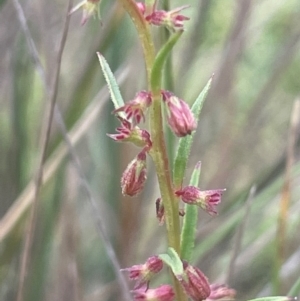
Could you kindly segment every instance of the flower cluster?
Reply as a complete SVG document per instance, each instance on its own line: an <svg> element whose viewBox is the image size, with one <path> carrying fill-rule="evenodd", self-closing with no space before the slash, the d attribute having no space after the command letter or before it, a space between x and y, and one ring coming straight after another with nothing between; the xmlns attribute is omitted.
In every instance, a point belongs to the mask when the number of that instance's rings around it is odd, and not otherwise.
<svg viewBox="0 0 300 301"><path fill-rule="evenodd" d="M149 282L152 277L159 272L160 272L163 267L163 263L161 259L157 256L152 256L148 258L148 259L144 264L136 265L131 266L133 267L122 269L122 271L128 272L128 275L130 280L135 280L136 282L135 287L133 288L138 289L146 285L148 287Z"/></svg>
<svg viewBox="0 0 300 301"><path fill-rule="evenodd" d="M144 21L152 25L159 26L163 26L167 28L172 31L178 30L178 29L182 30L184 27L184 21L191 19L179 13L190 6L186 5L169 11L161 10L157 9L157 2L156 0L150 12L146 14L146 8L144 2L136 2L136 6L140 12L144 17ZM91 16L98 15L100 16L100 12L99 8L101 0L83 0L71 10L69 14L73 13L80 9L82 9L83 12L81 21L81 25L84 25Z"/></svg>
<svg viewBox="0 0 300 301"><path fill-rule="evenodd" d="M181 197L182 201L188 204L192 205L196 205L200 207L209 214L211 215L215 215L217 214L216 207L221 201L222 192L223 192L227 189L222 189L210 190L202 191L198 188L194 186L187 186L175 192L175 194L179 197Z"/></svg>
<svg viewBox="0 0 300 301"><path fill-rule="evenodd" d="M192 133L196 128L197 124L194 116L189 107L187 103L177 97L172 93L168 91L162 91L162 96L163 100L167 107L167 115L168 123L173 132L179 137L183 137Z"/></svg>
<svg viewBox="0 0 300 301"><path fill-rule="evenodd" d="M138 154L129 164L123 173L121 180L122 194L130 196L136 196L144 187L147 176L147 155L151 150L153 144L150 133L146 130L140 128L140 123L146 121L146 114L153 101L151 93L146 91L142 91L137 93L135 97L124 105L114 110L113 112L119 120L121 124L116 130L117 134L107 134L114 140L120 142L130 142L142 149ZM129 279L136 281L133 292L134 300L161 301L173 301L175 296L172 286L166 284L153 289L149 287L150 280L158 273L162 270L163 263L159 256L152 256L143 264L133 266L122 270L128 272ZM233 291L224 289L225 286L218 287L210 285L206 277L198 268L193 266L186 262L182 262L183 273L175 275L182 287L185 293L194 301L210 300L218 300L219 296L227 295L234 296ZM168 125L176 136L180 137L184 137L191 134L196 128L196 120L189 106L182 100L169 91L161 90L161 100L166 107L167 119ZM203 191L193 186L187 186L175 191L174 195L181 198L183 202L192 205L198 205L211 215L216 214L216 205L220 203L223 189ZM160 224L163 224L165 217L165 210L162 198L156 199L156 215ZM183 217L184 213L181 208L178 214Z"/></svg>
<svg viewBox="0 0 300 301"><path fill-rule="evenodd" d="M201 270L196 267L194 267L186 262L184 262L183 265L184 269L184 273L181 275L176 275L177 278L183 287L186 293L192 300L196 301L200 301L204 300L209 297L210 293L211 292L209 283L207 278L203 273Z"/></svg>
<svg viewBox="0 0 300 301"><path fill-rule="evenodd" d="M130 142L142 149L127 167L122 176L121 182L122 194L130 196L134 196L141 192L144 186L147 176L147 167L146 158L152 147L152 142L150 133L146 130L139 127L140 122L145 122L147 110L152 104L152 96L150 92L146 91L140 91L135 96L135 97L124 105L114 110L113 112L122 124L116 128L117 133L113 134L108 134L109 137L118 142ZM196 121L194 116L187 103L177 97L171 92L163 90L161 93L162 101L166 106L168 125L177 137L183 137L191 134L196 128ZM156 210L161 212L156 214L162 223L163 221L163 206L161 203L161 208ZM184 215L181 211L179 215Z"/></svg>
<svg viewBox="0 0 300 301"><path fill-rule="evenodd" d="M107 136L118 142L130 142L134 144L139 147L144 147L148 148L151 147L152 143L150 139L150 135L148 131L140 129L140 128L136 126L132 126L132 124L127 120L119 116L118 117L122 125L115 130L119 133L115 134L107 134Z"/></svg>
<svg viewBox="0 0 300 301"><path fill-rule="evenodd" d="M173 301L175 296L173 289L170 285L164 284L154 289L149 289L149 284L151 279L163 269L163 261L157 256L152 256L144 264L136 265L121 270L127 272L129 279L136 281L133 292L132 290L135 301ZM236 292L224 285L220 285L214 284L210 285L208 279L200 269L191 265L184 260L182 263L183 273L173 275L177 278L188 297L195 301L204 301L202 300L210 301L233 300Z"/></svg>
<svg viewBox="0 0 300 301"><path fill-rule="evenodd" d="M136 94L135 98L127 103L123 106L113 111L113 113L115 113L124 112L126 116L127 119L133 119L131 120L137 124L138 124L143 120L144 123L145 121L145 115L144 115L150 105L151 105L152 101L151 93L150 93L146 91L141 91Z"/></svg>
<svg viewBox="0 0 300 301"><path fill-rule="evenodd" d="M147 173L146 154L144 150L137 155L135 159L130 162L123 174L121 180L122 194L130 196L134 196L141 192L144 186L145 182L147 178Z"/></svg>
<svg viewBox="0 0 300 301"><path fill-rule="evenodd" d="M123 195L132 197L137 195L143 190L147 177L147 156L152 155L157 148L157 135L151 138L151 133L141 127L147 120L147 112L155 102L160 101L165 108L166 116L165 120L173 133L180 138L193 134L197 127L197 121L192 110L186 102L169 91L165 90L160 90L160 99L154 99L152 92L143 90L139 92L130 100L112 112L118 119L120 123L114 134L108 134L109 137L118 142L129 142L140 148L138 154L128 165L121 177L121 187ZM182 292L193 301L216 301L229 297L233 299L235 292L225 286L210 284L207 278L201 270L186 261L182 261L176 250L178 270L167 260L163 262L164 256L150 256L145 263L132 266L121 270L127 272L129 279L135 281L132 293L135 301L175 301L175 291L171 285L163 284L156 288L150 288L150 282L154 276L161 272L164 262L168 265L177 280L175 284ZM138 9L144 21L151 25L164 26L173 31L182 30L185 21L190 19L180 12L189 6L184 6L168 11L157 9L157 0L151 9L141 2L136 2L135 12ZM199 206L209 214L213 215L217 213L216 207L220 202L223 189L203 191L193 186L187 186L179 189L174 189L170 191L174 198L180 198L186 204ZM156 216L161 225L165 220L165 204L163 198L157 198L156 203ZM88 1L94 4L100 2L95 0L84 0L84 6ZM184 216L185 212L179 208L178 216Z"/></svg>
<svg viewBox="0 0 300 301"><path fill-rule="evenodd" d="M158 10L156 7L157 1L156 1L153 6L151 11L149 14L145 14L146 10L145 4L141 2L137 2L136 4L141 13L144 17L146 21L150 24L157 26L164 26L170 30L170 31L174 31L179 29L183 29L184 25L184 21L186 21L190 19L190 18L180 14L181 11L189 7L189 5L182 6L169 11L162 10Z"/></svg>

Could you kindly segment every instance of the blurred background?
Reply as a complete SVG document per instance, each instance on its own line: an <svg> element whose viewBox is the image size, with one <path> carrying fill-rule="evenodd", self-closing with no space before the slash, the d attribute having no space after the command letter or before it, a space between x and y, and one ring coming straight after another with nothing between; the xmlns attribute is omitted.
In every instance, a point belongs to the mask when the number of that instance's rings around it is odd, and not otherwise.
<svg viewBox="0 0 300 301"><path fill-rule="evenodd" d="M299 152L300 148L299 117L300 65L300 0L275 1L271 0L160 0L160 7L173 8L186 4L192 6L183 13L192 19L186 23L186 31L176 46L165 68L164 87L192 104L214 72L214 82L202 110L184 183L188 183L193 168L198 161L202 162L200 189L226 188L219 210L219 216L213 218L201 211L199 215L198 233L193 262L207 275L212 283L227 283L237 290L237 301L275 294L286 295L300 277L300 171ZM103 54L117 78L124 100L131 100L137 91L147 88L142 50L133 25L118 1L101 0L101 21L91 18L85 26L80 26L81 10L72 15L61 66L58 89L57 103L84 174L83 180L73 163L61 133L57 115L53 124L44 169L44 180L37 208L37 217L26 278L24 300L85 300L124 300L109 250L110 244L118 260L113 263L125 267L144 262L149 256L166 250L165 231L155 218L155 200L160 196L152 161L148 162L148 179L144 192L133 199L121 196L120 180L123 170L139 151L134 146L114 143L105 133L114 133L118 122L111 114L113 108L96 54L97 50ZM53 84L57 56L67 9L66 1L20 0L45 75L44 80L34 61L19 19L16 1L0 0L0 192L0 300L16 300L20 273L20 266L31 207L34 197L34 180L40 160L42 137L49 110L49 91ZM174 158L178 140L166 127L166 136L170 158ZM164 43L168 35L166 31L153 27L157 50ZM88 186L100 212L95 211L86 192ZM99 233L96 218L101 220L101 228L106 234L106 242ZM166 270L163 276L153 282L153 286L168 280Z"/></svg>

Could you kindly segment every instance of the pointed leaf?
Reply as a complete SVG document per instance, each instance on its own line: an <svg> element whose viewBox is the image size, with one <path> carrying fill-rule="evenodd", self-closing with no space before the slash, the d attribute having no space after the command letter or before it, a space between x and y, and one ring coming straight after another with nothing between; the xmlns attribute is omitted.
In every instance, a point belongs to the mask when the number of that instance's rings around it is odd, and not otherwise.
<svg viewBox="0 0 300 301"><path fill-rule="evenodd" d="M181 30L172 35L164 45L158 53L155 59L151 73L151 86L153 90L155 90L160 89L162 73L164 63L172 49L182 34L184 32Z"/></svg>
<svg viewBox="0 0 300 301"><path fill-rule="evenodd" d="M159 257L161 260L171 268L174 275L182 275L183 273L183 265L181 260L179 256L176 251L172 248L168 248L167 254L160 254Z"/></svg>
<svg viewBox="0 0 300 301"><path fill-rule="evenodd" d="M188 159L190 152L194 134L193 132L192 135L189 135L180 139L174 163L174 173L173 171L174 179L174 185L177 190L181 187ZM201 111L204 101L209 90L212 82L212 77L210 79L194 103L191 109L197 121L199 120L199 115Z"/></svg>
<svg viewBox="0 0 300 301"><path fill-rule="evenodd" d="M97 51L97 55L106 81L110 92L111 98L115 108L116 109L124 105L124 101L121 95L119 87L115 78L107 62L103 56L98 52Z"/></svg>
<svg viewBox="0 0 300 301"><path fill-rule="evenodd" d="M187 261L191 261L192 254L194 247L195 243L196 229L198 217L198 211L199 207L187 204L185 204L185 215L183 219L183 223L181 235L181 258ZM194 186L198 186L201 170L201 162L198 162L195 167L189 185Z"/></svg>
<svg viewBox="0 0 300 301"><path fill-rule="evenodd" d="M283 296L273 296L269 297L265 297L259 298L248 300L249 301L290 301L295 300L297 299L293 297Z"/></svg>

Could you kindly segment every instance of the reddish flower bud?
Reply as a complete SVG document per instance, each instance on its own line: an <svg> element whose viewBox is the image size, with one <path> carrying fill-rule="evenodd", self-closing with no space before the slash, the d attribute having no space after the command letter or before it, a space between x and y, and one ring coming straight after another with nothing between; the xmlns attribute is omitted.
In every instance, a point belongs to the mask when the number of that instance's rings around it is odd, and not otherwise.
<svg viewBox="0 0 300 301"><path fill-rule="evenodd" d="M200 206L202 209L211 215L216 215L217 213L216 209L215 207L221 202L221 198L222 192L226 190L226 189L209 190L203 191L202 191L196 187L192 186L187 186L177 191L176 190L175 194L180 197L181 197L182 201L188 204Z"/></svg>
<svg viewBox="0 0 300 301"><path fill-rule="evenodd" d="M214 284L210 285L211 292L209 296L206 300L206 301L210 301L233 300L235 299L236 291L233 289L229 288L225 285L221 284Z"/></svg>
<svg viewBox="0 0 300 301"><path fill-rule="evenodd" d="M140 192L143 188L147 177L147 172L146 167L147 169L146 160L146 155L145 150L142 150L137 156L127 167L123 174L121 179L121 183L122 193L125 195L134 196Z"/></svg>
<svg viewBox="0 0 300 301"><path fill-rule="evenodd" d="M136 95L134 99L128 102L123 106L113 111L113 113L124 112L126 116L127 119L133 118L131 119L137 124L141 122L141 120L145 121L145 117L144 114L149 106L151 105L152 101L151 93L146 91L141 91L136 94Z"/></svg>
<svg viewBox="0 0 300 301"><path fill-rule="evenodd" d="M186 5L169 11L159 10L154 10L150 15L146 16L146 21L147 21L151 24L158 26L165 26L169 29L173 31L177 29L183 29L184 24L182 23L185 21L191 19L187 17L179 14L182 10L189 7L190 6Z"/></svg>
<svg viewBox="0 0 300 301"><path fill-rule="evenodd" d="M172 93L168 91L162 91L163 99L167 106L168 122L171 129L175 134L175 135L179 137L183 137L191 134L193 130L195 130L197 125L194 116L189 107L187 103L177 97Z"/></svg>
<svg viewBox="0 0 300 301"><path fill-rule="evenodd" d="M197 301L201 301L206 299L210 294L210 286L207 277L197 268L190 265L186 262L183 263L184 268L184 272L183 275L176 275L177 278L183 287L186 293L192 300Z"/></svg>
<svg viewBox="0 0 300 301"><path fill-rule="evenodd" d="M99 15L99 8L100 0L83 0L70 11L69 14L71 14L80 9L81 8L83 9L83 13L81 21L81 25L84 25L90 17L97 14Z"/></svg>
<svg viewBox="0 0 300 301"><path fill-rule="evenodd" d="M134 295L134 300L137 301L173 301L175 296L173 289L170 285L161 285L160 287L153 289L149 289L146 291L142 289L140 289L132 291Z"/></svg>
<svg viewBox="0 0 300 301"><path fill-rule="evenodd" d="M161 259L157 256L152 256L148 258L148 259L144 264L136 265L133 266L125 269L120 270L123 271L127 271L129 274L129 279L131 280L135 280L137 281L135 287L135 289L137 289L145 285L145 283L148 287L148 283L153 276L159 272L163 267L163 263Z"/></svg>
<svg viewBox="0 0 300 301"><path fill-rule="evenodd" d="M121 126L116 129L118 133L116 134L108 134L106 135L118 142L130 142L134 144L139 147L147 147L147 151L151 148L152 144L149 132L145 130L143 130L137 127L132 127L132 125L129 121L118 116L118 118L121 122Z"/></svg>

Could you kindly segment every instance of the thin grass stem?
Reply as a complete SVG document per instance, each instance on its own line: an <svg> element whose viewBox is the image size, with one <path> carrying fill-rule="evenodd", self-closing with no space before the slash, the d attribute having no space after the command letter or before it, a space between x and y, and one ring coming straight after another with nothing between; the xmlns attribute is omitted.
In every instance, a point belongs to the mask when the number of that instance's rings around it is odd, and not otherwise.
<svg viewBox="0 0 300 301"><path fill-rule="evenodd" d="M20 301L24 300L24 296L25 286L27 271L30 266L30 258L32 245L37 219L38 210L39 204L40 193L42 185L43 179L43 170L44 164L46 160L46 155L50 137L52 123L55 109L55 105L57 98L59 78L62 57L64 48L66 43L69 26L70 17L68 13L72 6L74 0L69 0L66 15L65 21L62 32L62 36L58 52L53 85L51 92L50 99L50 105L48 119L46 120L45 131L46 132L42 131L42 137L43 141L41 147L41 156L39 164L37 170L35 186L35 193L33 203L30 214L27 231L25 236L24 247L23 251L21 255L21 262L18 287L17 300ZM14 0L14 4L18 13L21 7L17 0Z"/></svg>

